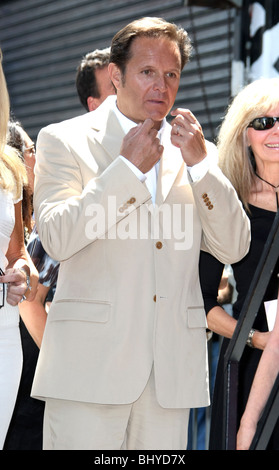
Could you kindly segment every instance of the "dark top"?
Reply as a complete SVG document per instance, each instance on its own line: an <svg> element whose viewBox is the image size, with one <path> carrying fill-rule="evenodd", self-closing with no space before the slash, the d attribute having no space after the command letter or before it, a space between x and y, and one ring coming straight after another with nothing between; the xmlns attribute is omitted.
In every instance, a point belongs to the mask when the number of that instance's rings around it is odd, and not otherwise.
<svg viewBox="0 0 279 470"><path fill-rule="evenodd" d="M250 213L249 215L251 223L251 244L248 254L239 262L232 265L236 285L237 295L237 299L233 306L233 315L236 319L239 317L241 310L268 236L275 217L275 212L267 211L263 209L250 205ZM222 425L223 401L224 395L223 391L224 355L229 342L229 339L224 339L220 353L213 397L212 406L211 428L209 449L222 449ZM208 253L202 252L200 258L200 277L206 313L208 313L214 306L218 305L217 298L219 285L221 278L224 265L217 260ZM261 356L260 350L250 348L246 346L242 357L240 361L239 376L238 417L238 422L244 410L257 366ZM263 300L264 301L277 299L278 293L278 281L279 263L278 260L276 266L273 272ZM261 331L268 331L264 303L262 303L254 323L253 327ZM279 448L279 439L273 448Z"/></svg>
<svg viewBox="0 0 279 470"><path fill-rule="evenodd" d="M45 251L43 247L38 234L35 226L30 236L27 248L29 253L36 268L39 274L39 283L52 288L56 286L57 278L59 267L59 262L52 259Z"/></svg>

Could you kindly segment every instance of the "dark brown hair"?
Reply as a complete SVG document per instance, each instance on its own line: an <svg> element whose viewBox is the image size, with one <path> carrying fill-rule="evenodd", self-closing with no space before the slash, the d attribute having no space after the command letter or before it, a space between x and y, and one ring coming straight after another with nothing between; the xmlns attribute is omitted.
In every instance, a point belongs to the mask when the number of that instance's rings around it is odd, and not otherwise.
<svg viewBox="0 0 279 470"><path fill-rule="evenodd" d="M167 37L172 41L176 42L179 48L181 57L181 71L190 58L191 50L191 43L187 32L182 28L161 18L145 17L134 21L126 26L117 33L115 35L112 40L111 47L110 61L116 64L124 77L125 73L126 65L131 57L131 45L134 39L138 37L147 37L156 38Z"/></svg>
<svg viewBox="0 0 279 470"><path fill-rule="evenodd" d="M91 96L95 98L100 98L100 93L98 88L98 84L96 79L95 72L97 69L101 69L108 65L109 61L110 52L110 48L106 48L101 50L97 49L95 51L87 53L83 58L77 69L76 82L76 86L79 97L81 103L88 112L89 110L87 100L88 97Z"/></svg>

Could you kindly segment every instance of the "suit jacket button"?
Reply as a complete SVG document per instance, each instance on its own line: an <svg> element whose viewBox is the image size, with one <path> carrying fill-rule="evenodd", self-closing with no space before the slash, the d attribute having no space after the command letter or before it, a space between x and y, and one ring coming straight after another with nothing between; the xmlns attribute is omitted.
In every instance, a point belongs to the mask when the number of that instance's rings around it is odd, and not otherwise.
<svg viewBox="0 0 279 470"><path fill-rule="evenodd" d="M153 301L156 302L156 295L153 296Z"/></svg>
<svg viewBox="0 0 279 470"><path fill-rule="evenodd" d="M130 204L134 204L136 200L136 198L135 197L131 197L129 201L127 202Z"/></svg>
<svg viewBox="0 0 279 470"><path fill-rule="evenodd" d="M202 196L203 200L204 199L208 197L207 193L203 193Z"/></svg>
<svg viewBox="0 0 279 470"><path fill-rule="evenodd" d="M214 206L212 204L207 207L209 208L207 209L212 210Z"/></svg>
<svg viewBox="0 0 279 470"><path fill-rule="evenodd" d="M158 241L156 244L156 248L159 249L161 249L163 245L162 242Z"/></svg>

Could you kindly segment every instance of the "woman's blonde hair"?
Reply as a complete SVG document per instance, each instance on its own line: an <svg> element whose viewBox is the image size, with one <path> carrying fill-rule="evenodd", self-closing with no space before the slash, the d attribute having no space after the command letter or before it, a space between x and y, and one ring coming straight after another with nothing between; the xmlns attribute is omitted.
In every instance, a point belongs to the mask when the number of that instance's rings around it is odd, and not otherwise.
<svg viewBox="0 0 279 470"><path fill-rule="evenodd" d="M9 115L10 111L10 104L8 92L5 78L2 66L2 53L0 48L0 187L3 189L13 193L15 199L19 199L21 195L23 185L27 184L27 177L25 167L18 157L14 150L6 145Z"/></svg>
<svg viewBox="0 0 279 470"><path fill-rule="evenodd" d="M254 182L255 174L255 163L248 145L247 136L247 125L254 119L265 115L277 107L279 103L279 78L273 78L268 79L263 78L255 81L243 88L234 99L229 107L226 115L220 129L217 143L219 155L219 164L223 172L232 183L245 207L248 209L248 200Z"/></svg>

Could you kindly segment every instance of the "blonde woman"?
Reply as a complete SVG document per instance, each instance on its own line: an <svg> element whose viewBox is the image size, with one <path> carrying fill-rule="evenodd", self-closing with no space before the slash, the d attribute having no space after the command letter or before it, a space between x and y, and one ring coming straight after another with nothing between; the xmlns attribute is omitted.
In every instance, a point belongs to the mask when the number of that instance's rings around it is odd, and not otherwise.
<svg viewBox="0 0 279 470"><path fill-rule="evenodd" d="M30 271L29 260L25 249L22 218L21 199L23 185L27 183L27 178L25 168L22 162L6 144L6 137L9 114L9 98L2 66L2 56L0 51L0 174L0 267L1 271L0 286L0 415L0 448L3 448L5 438L15 403L22 366L22 353L19 330L19 313L18 304L23 299L31 300L34 296L36 291L36 275L32 275L33 293L30 289Z"/></svg>
<svg viewBox="0 0 279 470"><path fill-rule="evenodd" d="M250 218L251 226L251 244L249 252L242 260L232 266L236 283L237 299L233 306L233 316L229 316L217 303L218 288L223 269L223 265L210 255L202 253L200 263L200 273L208 324L211 330L225 337L221 348L213 398L210 440L209 450L222 449L223 438L221 425L222 421L224 391L223 386L224 356L229 340L232 336L252 279L279 206L278 194L279 172L279 78L257 80L243 89L234 100L228 110L220 130L218 141L219 156L221 169L233 184ZM278 259L277 265L272 275L261 306L249 335L244 353L240 362L238 404L238 424L245 407L251 386L260 357L270 335L267 323L264 302L276 299L278 291ZM277 426L268 447L279 450L279 426ZM234 222L232 217L231 226L233 231Z"/></svg>

